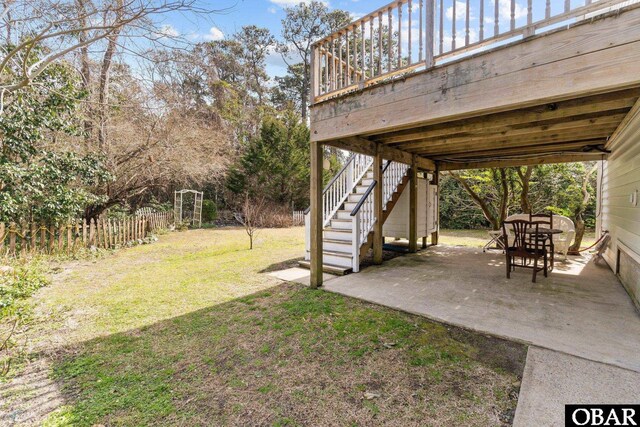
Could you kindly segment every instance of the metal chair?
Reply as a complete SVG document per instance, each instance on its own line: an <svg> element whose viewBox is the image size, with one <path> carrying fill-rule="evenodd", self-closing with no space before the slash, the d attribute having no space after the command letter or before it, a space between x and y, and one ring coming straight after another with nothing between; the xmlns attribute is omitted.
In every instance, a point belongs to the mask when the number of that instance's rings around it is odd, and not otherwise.
<svg viewBox="0 0 640 427"><path fill-rule="evenodd" d="M538 271L543 271L546 278L548 274L548 253L540 239L538 234L541 223L522 220L515 220L513 221L505 221L502 225L504 238L506 243L505 253L506 257L507 278L510 278L510 273L517 267L533 269L533 273L532 282L535 284ZM513 244L509 239L509 235L507 232L507 225L511 228L513 235ZM539 258L543 258L543 267L538 267ZM515 262L517 257L523 261L521 264ZM529 260L533 260L533 265L529 265ZM536 229L528 233L531 228ZM533 237L533 247L531 241L531 237Z"/></svg>

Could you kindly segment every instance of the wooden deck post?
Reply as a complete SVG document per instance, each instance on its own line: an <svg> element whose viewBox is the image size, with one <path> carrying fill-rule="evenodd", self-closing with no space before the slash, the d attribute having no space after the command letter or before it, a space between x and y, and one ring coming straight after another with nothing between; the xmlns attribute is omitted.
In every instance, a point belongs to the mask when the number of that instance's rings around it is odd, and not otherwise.
<svg viewBox="0 0 640 427"><path fill-rule="evenodd" d="M413 253L417 252L417 206L418 190L417 161L415 153L412 158L410 173L410 180L409 184L410 188L409 221L409 252Z"/></svg>
<svg viewBox="0 0 640 427"><path fill-rule="evenodd" d="M436 223L436 231L431 234L431 245L437 245L439 236L439 200L436 200L436 210L437 218L435 219ZM430 184L437 186L439 185L439 171L437 167L433 174L433 178ZM439 198L439 188L436 196Z"/></svg>
<svg viewBox="0 0 640 427"><path fill-rule="evenodd" d="M323 151L321 142L311 141L311 175L310 179L311 183L310 194L310 226L311 230L310 249L310 286L314 289L322 285L323 275L323 247L322 243L323 231L323 184L322 180L323 174Z"/></svg>
<svg viewBox="0 0 640 427"><path fill-rule="evenodd" d="M381 264L383 260L383 224L382 220L383 216L383 185L382 162L382 156L380 150L376 149L376 153L373 160L373 178L377 183L374 189L374 209L376 220L374 227L373 246L373 258L374 264Z"/></svg>

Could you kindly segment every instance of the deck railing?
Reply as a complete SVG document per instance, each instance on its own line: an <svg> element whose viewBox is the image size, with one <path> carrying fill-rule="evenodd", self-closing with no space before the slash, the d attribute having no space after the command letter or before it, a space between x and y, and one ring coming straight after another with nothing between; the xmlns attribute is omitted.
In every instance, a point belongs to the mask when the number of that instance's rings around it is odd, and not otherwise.
<svg viewBox="0 0 640 427"><path fill-rule="evenodd" d="M639 0L397 0L359 19L314 44L312 55L312 99L313 103L421 69L429 68L439 63L515 40L537 34L633 3Z"/></svg>
<svg viewBox="0 0 640 427"><path fill-rule="evenodd" d="M404 163L388 161L383 170L383 209L386 209L387 205L397 190L399 185L405 177L410 165L404 164Z"/></svg>

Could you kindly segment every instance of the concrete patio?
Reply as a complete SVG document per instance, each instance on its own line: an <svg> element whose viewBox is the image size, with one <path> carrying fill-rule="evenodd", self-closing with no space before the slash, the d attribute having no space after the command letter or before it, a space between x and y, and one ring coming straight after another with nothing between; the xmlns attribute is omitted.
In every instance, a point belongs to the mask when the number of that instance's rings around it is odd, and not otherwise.
<svg viewBox="0 0 640 427"><path fill-rule="evenodd" d="M540 274L537 283L531 283L531 270L518 269L509 280L505 276L504 256L499 252L483 253L480 249L442 246L390 260L383 265L366 268L360 273L328 280L323 287L327 290L425 316L433 319L580 357L586 359L640 372L640 317L626 292L608 267L590 262L588 257L573 257L565 262L558 260L554 271L546 278Z"/></svg>

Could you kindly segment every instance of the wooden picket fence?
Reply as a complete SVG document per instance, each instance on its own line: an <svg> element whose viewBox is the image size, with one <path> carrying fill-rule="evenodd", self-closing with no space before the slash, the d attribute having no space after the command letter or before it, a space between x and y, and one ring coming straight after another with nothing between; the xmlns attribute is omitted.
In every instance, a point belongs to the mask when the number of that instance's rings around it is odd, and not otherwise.
<svg viewBox="0 0 640 427"><path fill-rule="evenodd" d="M147 237L148 233L168 228L173 222L173 212L156 212L145 215L136 215L122 219L101 218L89 221L79 220L65 225L49 226L33 224L6 224L0 223L0 256L20 256L36 253L59 254L71 254L82 248L97 248L112 249L136 242Z"/></svg>
<svg viewBox="0 0 640 427"><path fill-rule="evenodd" d="M305 214L303 210L293 210L292 212L293 224L294 226L299 225L304 225L304 218Z"/></svg>

